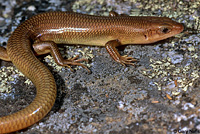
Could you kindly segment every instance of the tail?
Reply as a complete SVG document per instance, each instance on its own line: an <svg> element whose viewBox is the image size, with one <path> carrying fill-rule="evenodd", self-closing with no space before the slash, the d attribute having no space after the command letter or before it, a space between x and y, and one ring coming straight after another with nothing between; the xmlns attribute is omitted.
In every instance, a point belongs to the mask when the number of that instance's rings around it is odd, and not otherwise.
<svg viewBox="0 0 200 134"><path fill-rule="evenodd" d="M7 47L7 51L10 58L14 65L27 77L33 82L36 87L37 93L35 98L33 101L29 106L22 110L10 115L2 117L0 117L0 133L7 133L16 131L27 127L35 123L44 117L51 109L54 104L56 97L56 86L55 81L50 71L36 58L31 49L31 43L29 39L30 32L22 25L20 25L13 33L8 41Z"/></svg>

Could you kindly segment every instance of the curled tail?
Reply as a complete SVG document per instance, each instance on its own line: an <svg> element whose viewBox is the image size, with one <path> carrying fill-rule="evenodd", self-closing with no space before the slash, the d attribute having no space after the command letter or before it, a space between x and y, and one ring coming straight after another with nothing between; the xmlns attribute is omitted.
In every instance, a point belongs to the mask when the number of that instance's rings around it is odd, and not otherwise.
<svg viewBox="0 0 200 134"><path fill-rule="evenodd" d="M7 48L7 52L10 59L17 68L27 77L33 82L36 87L37 93L35 98L33 101L29 106L24 109L13 114L2 117L0 117L0 133L7 133L23 129L35 123L44 117L51 109L54 104L56 97L56 86L55 81L51 73L47 68L45 65L44 65L36 58L31 49L30 35L31 35L29 30L24 26L26 25L20 25L14 32L8 41Z"/></svg>

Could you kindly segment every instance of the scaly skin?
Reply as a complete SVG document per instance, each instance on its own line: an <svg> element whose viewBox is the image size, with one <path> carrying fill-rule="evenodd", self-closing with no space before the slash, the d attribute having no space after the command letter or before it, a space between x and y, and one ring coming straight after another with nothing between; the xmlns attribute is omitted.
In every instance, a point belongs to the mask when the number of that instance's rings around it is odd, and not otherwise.
<svg viewBox="0 0 200 134"><path fill-rule="evenodd" d="M37 15L31 18L18 26L9 39L7 45L7 51L0 46L0 58L5 60L12 61L15 66L26 76L33 82L37 90L37 95L33 102L26 108L16 113L0 118L0 133L7 133L23 129L35 123L41 119L51 110L56 98L56 86L54 78L50 72L35 56L32 50L32 46L31 42L34 42L34 50L38 55L47 53L51 53L58 63L58 64L66 66L71 65L83 65L79 62L85 59L76 60L76 58L68 60L63 60L60 55L55 44L63 43L72 44L79 44L105 46L112 57L118 62L124 65L129 64L133 61L136 61L132 57L120 56L115 47L126 44L146 44L158 41L172 36L179 33L183 30L183 26L181 24L177 23L166 17L137 17L121 16L114 13L109 16L111 17L96 16L92 16L68 12L50 12Z"/></svg>

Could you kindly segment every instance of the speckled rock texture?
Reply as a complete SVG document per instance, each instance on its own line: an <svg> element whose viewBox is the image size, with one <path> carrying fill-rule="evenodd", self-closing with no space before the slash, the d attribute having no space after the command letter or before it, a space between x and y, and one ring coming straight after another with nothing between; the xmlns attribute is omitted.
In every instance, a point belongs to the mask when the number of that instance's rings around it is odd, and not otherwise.
<svg viewBox="0 0 200 134"><path fill-rule="evenodd" d="M89 59L89 63L84 63L88 66L92 73L88 74L86 70L80 67L72 67L76 72L72 72L67 68L61 67L55 64L51 56L42 56L38 57L51 71L56 81L58 93L56 102L50 113L43 119L32 126L18 132L26 134L43 134L84 133L135 134L153 133L157 134L170 133L200 133L200 57L200 1L186 1L180 0L169 2L162 0L157 1L153 0L69 0L45 0L41 1L21 0L0 0L0 45L5 47L8 39L14 30L19 24L32 16L42 12L53 11L71 11L94 15L101 15L108 16L109 11L115 11L120 14L126 14L134 16L164 16L172 18L176 21L184 24L185 28L184 32L171 38L149 45L130 45L120 49L120 54L130 56L139 59L135 66L129 66L125 67L113 61L104 47L80 46L71 46L65 45L59 47L63 57L68 58L78 54L82 57ZM31 103L35 96L36 91L34 85L9 62L0 61L0 117L18 111Z"/></svg>

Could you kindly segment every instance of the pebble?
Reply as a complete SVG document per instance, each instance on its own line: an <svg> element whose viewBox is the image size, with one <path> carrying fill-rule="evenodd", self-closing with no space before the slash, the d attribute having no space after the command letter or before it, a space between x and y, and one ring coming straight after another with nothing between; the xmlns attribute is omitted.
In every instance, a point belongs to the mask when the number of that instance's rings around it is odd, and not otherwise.
<svg viewBox="0 0 200 134"><path fill-rule="evenodd" d="M0 27L4 26L6 23L5 24L5 19L2 17L0 17Z"/></svg>

